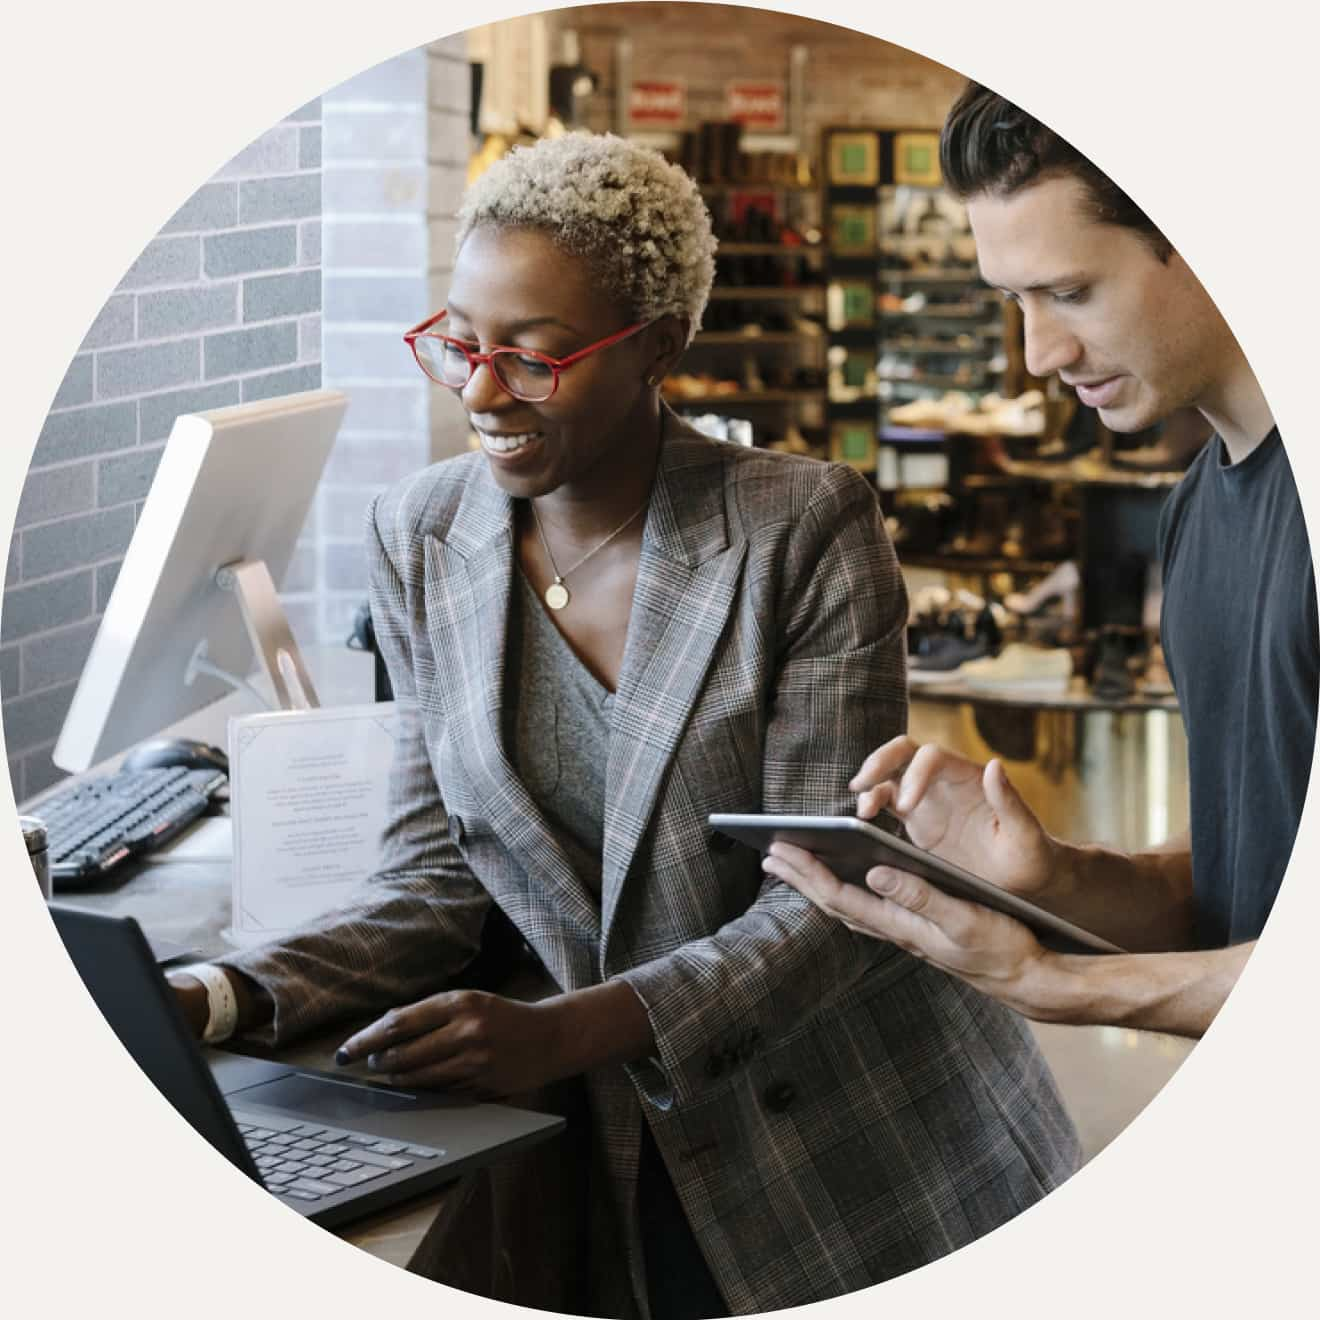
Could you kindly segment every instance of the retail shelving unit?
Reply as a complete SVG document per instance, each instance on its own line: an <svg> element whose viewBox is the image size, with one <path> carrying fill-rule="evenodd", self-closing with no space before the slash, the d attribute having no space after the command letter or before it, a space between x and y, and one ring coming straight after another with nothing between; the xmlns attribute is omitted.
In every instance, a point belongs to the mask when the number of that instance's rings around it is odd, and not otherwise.
<svg viewBox="0 0 1320 1320"><path fill-rule="evenodd" d="M997 389L1007 362L1003 347L1002 301L979 277L974 240L965 205L944 189L939 175L937 135L929 132L905 131L882 135L882 179L879 191L879 221L877 373L881 434L889 429L889 411L900 404L955 389L977 395Z"/></svg>
<svg viewBox="0 0 1320 1320"><path fill-rule="evenodd" d="M878 289L878 191L882 178L882 133L872 128L826 129L822 135L823 224L827 250L828 403L829 449L831 459L848 463L873 476L876 468Z"/></svg>
<svg viewBox="0 0 1320 1320"><path fill-rule="evenodd" d="M913 437L904 429L889 426L890 408L955 389L978 394L997 388L1005 364L999 299L979 280L974 242L964 206L942 188L938 168L938 139L932 131L847 127L831 128L824 133L822 170L828 257L831 457L874 473L878 442L929 447L938 437Z"/></svg>
<svg viewBox="0 0 1320 1320"><path fill-rule="evenodd" d="M751 179L701 184L720 242L715 283L703 325L667 392L667 399L682 412L708 411L749 422L757 445L792 440L792 446L825 455L823 414L825 394L822 245L819 241L819 190L815 183Z"/></svg>

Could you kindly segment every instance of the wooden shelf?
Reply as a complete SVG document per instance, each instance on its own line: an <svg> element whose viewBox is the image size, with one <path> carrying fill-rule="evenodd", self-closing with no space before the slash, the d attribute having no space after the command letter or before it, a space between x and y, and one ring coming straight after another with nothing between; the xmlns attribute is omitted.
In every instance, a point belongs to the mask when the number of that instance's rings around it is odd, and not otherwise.
<svg viewBox="0 0 1320 1320"><path fill-rule="evenodd" d="M814 194L820 192L819 185L779 182L763 182L739 181L741 182L699 183L699 189L703 194L718 195L740 192L761 192L770 191L800 194Z"/></svg>
<svg viewBox="0 0 1320 1320"><path fill-rule="evenodd" d="M878 344L882 352L892 352L898 354L920 354L940 356L972 356L986 351L985 343L962 346L950 342L918 339L910 343L904 343L898 340L889 340L881 339ZM985 336L976 336L983 340Z"/></svg>
<svg viewBox="0 0 1320 1320"><path fill-rule="evenodd" d="M778 243L728 242L721 241L717 249L716 256L743 256L764 255L801 256L825 252L825 246L821 243L794 245Z"/></svg>
<svg viewBox="0 0 1320 1320"><path fill-rule="evenodd" d="M976 379L967 380L954 376L925 373L920 373L910 376L897 376L885 374L877 374L877 380L885 384L907 386L916 386L956 390L975 391L987 388L986 377L1000 374L986 367L982 370Z"/></svg>
<svg viewBox="0 0 1320 1320"><path fill-rule="evenodd" d="M891 283L919 284L942 283L959 283L987 288L975 270L961 271L937 270L925 272L880 267L877 272L877 278L881 281Z"/></svg>
<svg viewBox="0 0 1320 1320"><path fill-rule="evenodd" d="M988 474L971 474L963 478L963 486L968 489L992 489L1016 486L1028 482L1134 489L1161 490L1175 487L1185 474L1181 471L1138 472L1130 469L1107 466L1091 462L1073 460L1054 463L1040 461L1030 462L1010 462L1003 472Z"/></svg>
<svg viewBox="0 0 1320 1320"><path fill-rule="evenodd" d="M954 242L972 240L973 236L968 230L955 234L911 234L899 231L883 230L880 236L882 246L889 247L913 246L928 247L942 243L948 249Z"/></svg>
<svg viewBox="0 0 1320 1320"><path fill-rule="evenodd" d="M825 285L809 285L776 287L719 285L711 289L710 300L736 301L741 300L759 300L792 299L814 294L824 294Z"/></svg>
<svg viewBox="0 0 1320 1320"><path fill-rule="evenodd" d="M913 311L898 310L892 311L881 310L880 316L895 320L904 318L915 319L972 320L985 318L986 314L984 306L969 304L929 304L919 310Z"/></svg>
<svg viewBox="0 0 1320 1320"><path fill-rule="evenodd" d="M1165 711L1176 714L1179 710L1176 697L1148 695L1137 692L1123 699L1107 700L1094 696L1083 679L1074 676L1065 692L1045 693L1007 687L995 689L974 688L951 672L946 679L909 683L909 700L923 700L948 704L966 703L1048 711L1083 712L1087 711L1138 712Z"/></svg>
<svg viewBox="0 0 1320 1320"><path fill-rule="evenodd" d="M665 394L665 401L675 407L694 405L766 403L782 403L800 401L824 400L825 390L765 390L761 391L691 396L676 394Z"/></svg>
<svg viewBox="0 0 1320 1320"><path fill-rule="evenodd" d="M733 345L749 347L766 344L825 343L825 335L796 332L768 332L758 335L749 335L739 332L699 332L693 339L694 344L723 345Z"/></svg>
<svg viewBox="0 0 1320 1320"><path fill-rule="evenodd" d="M1057 568L1060 561L1047 561L991 557L961 556L950 554L926 554L904 553L901 546L896 546L900 565L916 568L937 569L951 572L994 573L1008 572L1029 575L1045 575Z"/></svg>

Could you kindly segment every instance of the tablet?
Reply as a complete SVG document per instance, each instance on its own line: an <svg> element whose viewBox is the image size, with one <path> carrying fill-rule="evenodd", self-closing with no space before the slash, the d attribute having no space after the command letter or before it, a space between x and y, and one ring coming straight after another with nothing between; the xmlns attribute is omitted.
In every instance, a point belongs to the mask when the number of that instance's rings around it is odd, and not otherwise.
<svg viewBox="0 0 1320 1320"><path fill-rule="evenodd" d="M774 841L788 842L812 853L841 880L864 886L866 871L880 864L917 874L951 896L976 902L1019 920L1033 930L1047 946L1067 952L1120 953L1124 950L1020 897L863 820L852 817L712 814L708 818L711 827L764 853Z"/></svg>

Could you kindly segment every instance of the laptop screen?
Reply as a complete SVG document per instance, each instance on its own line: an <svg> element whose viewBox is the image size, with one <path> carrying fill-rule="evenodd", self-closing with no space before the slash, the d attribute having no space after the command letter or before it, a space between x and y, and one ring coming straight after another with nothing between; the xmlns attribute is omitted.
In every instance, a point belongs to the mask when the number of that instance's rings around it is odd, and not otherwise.
<svg viewBox="0 0 1320 1320"><path fill-rule="evenodd" d="M137 922L131 917L111 917L52 903L50 913L74 965L104 1017L140 1068L179 1113L225 1157L255 1179L257 1173L228 1109Z"/></svg>

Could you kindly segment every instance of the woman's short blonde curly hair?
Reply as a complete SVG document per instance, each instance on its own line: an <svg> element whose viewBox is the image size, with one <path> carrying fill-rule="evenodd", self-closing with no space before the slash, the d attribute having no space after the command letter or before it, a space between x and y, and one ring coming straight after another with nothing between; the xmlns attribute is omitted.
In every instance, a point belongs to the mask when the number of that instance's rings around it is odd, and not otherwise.
<svg viewBox="0 0 1320 1320"><path fill-rule="evenodd" d="M715 240L708 211L692 178L658 153L614 135L576 132L517 148L493 165L467 190L459 216L456 251L475 227L486 225L533 229L547 233L567 252L585 258L610 294L643 322L669 314L687 318L690 336L698 330L714 277Z"/></svg>

